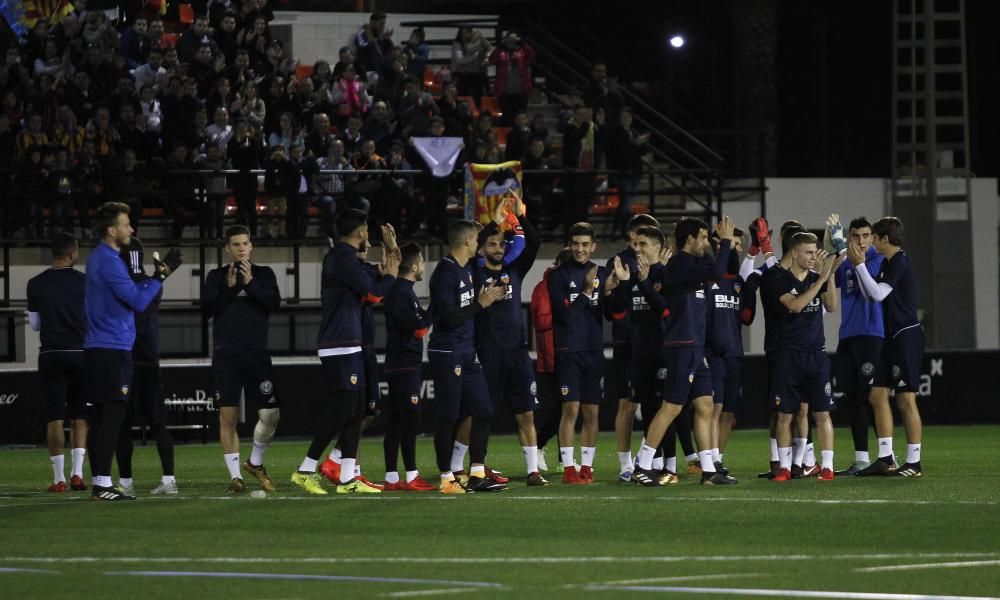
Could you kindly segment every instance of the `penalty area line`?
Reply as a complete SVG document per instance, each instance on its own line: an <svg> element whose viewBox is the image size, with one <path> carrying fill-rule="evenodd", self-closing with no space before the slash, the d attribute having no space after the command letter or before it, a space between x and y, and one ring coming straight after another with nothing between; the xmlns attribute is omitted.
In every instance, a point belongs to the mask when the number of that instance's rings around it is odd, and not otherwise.
<svg viewBox="0 0 1000 600"><path fill-rule="evenodd" d="M181 578L186 577L231 579L229 578L273 580L329 581L407 584L416 584L462 586L467 590L472 588L483 589L500 589L504 587L501 583L486 582L406 578L378 577L342 575L303 574L291 573L222 572L185 571L110 571L103 574L110 576L127 576Z"/></svg>
<svg viewBox="0 0 1000 600"><path fill-rule="evenodd" d="M931 569L976 567L983 566L996 566L1000 565L1000 560L986 560L982 561L947 562L939 563L927 563L915 564L893 565L858 568L852 569L856 572L878 572Z"/></svg>
<svg viewBox="0 0 1000 600"><path fill-rule="evenodd" d="M1000 600L995 597L940 595L852 592L817 590L794 590L747 588L686 587L680 586L626 586L591 584L580 587L587 591L605 591L653 592L682 594L703 594L802 598L824 598L850 600Z"/></svg>

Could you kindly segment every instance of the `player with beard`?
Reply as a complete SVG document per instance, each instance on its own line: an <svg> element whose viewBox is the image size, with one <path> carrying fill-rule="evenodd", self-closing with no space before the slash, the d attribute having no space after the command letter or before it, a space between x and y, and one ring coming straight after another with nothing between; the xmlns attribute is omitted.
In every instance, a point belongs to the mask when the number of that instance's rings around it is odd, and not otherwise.
<svg viewBox="0 0 1000 600"><path fill-rule="evenodd" d="M549 483L539 474L536 430L534 424L534 412L538 404L536 384L528 351L521 296L522 282L533 265L541 244L539 236L524 213L524 206L516 193L510 202L511 210L524 234L526 248L512 263L504 264L506 246L503 232L484 230L478 238L484 253L485 264L474 272L475 288L499 286L504 289L504 296L476 314L475 321L477 355L480 359L488 388L494 407L502 400L506 401L514 417L526 464L528 486L545 486Z"/></svg>

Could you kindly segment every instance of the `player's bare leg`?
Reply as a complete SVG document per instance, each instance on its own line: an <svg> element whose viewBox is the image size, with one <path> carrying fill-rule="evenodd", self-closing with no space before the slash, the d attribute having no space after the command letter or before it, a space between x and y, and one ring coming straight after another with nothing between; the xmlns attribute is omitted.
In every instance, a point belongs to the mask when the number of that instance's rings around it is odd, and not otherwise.
<svg viewBox="0 0 1000 600"><path fill-rule="evenodd" d="M893 419L889 399L889 389L885 387L873 387L868 397L873 410L878 449L878 458L857 474L861 476L885 475L894 473L896 469L894 460L892 439L893 433Z"/></svg>
<svg viewBox="0 0 1000 600"><path fill-rule="evenodd" d="M922 433L922 422L917 403L915 392L897 392L896 401L905 429L907 437L907 453L906 462L897 469L897 475L912 477L922 477L922 471L920 460Z"/></svg>
<svg viewBox="0 0 1000 600"><path fill-rule="evenodd" d="M796 414L783 412L778 412L776 416L775 437L777 441L779 464L777 472L772 479L776 481L787 481L791 479L791 468L793 459L792 438L792 427Z"/></svg>
<svg viewBox="0 0 1000 600"><path fill-rule="evenodd" d="M824 411L822 412L814 412L813 416L816 426L816 430L821 450L821 469L818 478L822 481L834 480L833 466L834 444L834 431L831 418L829 412Z"/></svg>
<svg viewBox="0 0 1000 600"><path fill-rule="evenodd" d="M467 480L467 475L464 468L464 463L471 441L471 435L472 421L471 417L466 417L457 424L455 431L455 443L454 441L451 463L452 472L459 481L464 484Z"/></svg>
<svg viewBox="0 0 1000 600"><path fill-rule="evenodd" d="M633 402L628 398L621 398L619 399L615 422L615 428L617 447L620 465L620 472L624 474L627 472L631 475L632 467L631 442L633 425L637 404Z"/></svg>
<svg viewBox="0 0 1000 600"><path fill-rule="evenodd" d="M712 454L712 460L715 467L716 471L720 471L721 461L720 425L723 403L713 403L713 410L711 418L711 423L710 432L711 436L709 448Z"/></svg>
<svg viewBox="0 0 1000 600"><path fill-rule="evenodd" d="M599 426L598 420L599 406L591 404L586 404L581 406L582 423L581 432L581 463L580 478L588 482L593 482L593 463L596 453L596 448Z"/></svg>
<svg viewBox="0 0 1000 600"><path fill-rule="evenodd" d="M239 416L239 406L224 406L219 408L219 437L224 456L224 460L231 480L228 491L235 493L242 492L244 488L243 480L240 473L239 438L237 427Z"/></svg>
<svg viewBox="0 0 1000 600"><path fill-rule="evenodd" d="M563 482L573 484L583 483L578 474L574 458L576 422L580 412L580 402L563 402L562 407L562 413L559 428L559 435L560 457L564 471Z"/></svg>

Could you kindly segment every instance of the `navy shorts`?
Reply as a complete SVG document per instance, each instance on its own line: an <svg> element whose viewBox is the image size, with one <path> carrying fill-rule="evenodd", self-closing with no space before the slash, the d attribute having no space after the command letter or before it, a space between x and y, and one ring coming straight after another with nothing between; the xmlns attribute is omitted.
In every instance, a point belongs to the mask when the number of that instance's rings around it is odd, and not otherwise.
<svg viewBox="0 0 1000 600"><path fill-rule="evenodd" d="M884 338L873 336L855 336L839 340L834 362L835 386L838 392L846 394L860 394L865 395L873 385L877 375L877 369L880 367Z"/></svg>
<svg viewBox="0 0 1000 600"><path fill-rule="evenodd" d="M84 350L85 385L87 402L91 404L102 404L106 402L124 402L128 401L132 377L133 364L131 351L100 348L93 348Z"/></svg>
<svg viewBox="0 0 1000 600"><path fill-rule="evenodd" d="M364 361L365 383L366 415L370 416L374 416L377 410L381 408L381 391L379 385L378 365L377 356L373 348L364 348L362 352Z"/></svg>
<svg viewBox="0 0 1000 600"><path fill-rule="evenodd" d="M742 407L742 356L716 356L711 353L708 357L708 362L711 375L715 404L723 404L723 411L729 413L737 413Z"/></svg>
<svg viewBox="0 0 1000 600"><path fill-rule="evenodd" d="M385 372L388 384L389 410L393 412L420 412L422 407L421 396L422 379L420 368L402 369Z"/></svg>
<svg viewBox="0 0 1000 600"><path fill-rule="evenodd" d="M633 401L643 406L644 420L646 413L646 407L652 405L658 406L662 402L663 384L666 374L662 358L636 358L632 361L630 377Z"/></svg>
<svg viewBox="0 0 1000 600"><path fill-rule="evenodd" d="M562 402L579 402L583 404L599 405L603 397L602 381L604 370L604 355L602 350L573 352L561 351L556 353L556 381Z"/></svg>
<svg viewBox="0 0 1000 600"><path fill-rule="evenodd" d="M491 417L493 413L492 405L486 384L483 369L474 351L428 351L429 364L435 388L435 401L438 416L456 419L460 416L483 417Z"/></svg>
<svg viewBox="0 0 1000 600"><path fill-rule="evenodd" d="M804 352L788 350L774 352L773 376L771 385L772 403L781 412L791 414L799 412L801 403L808 403L812 412L831 412L835 407L830 380L830 359L824 351Z"/></svg>
<svg viewBox="0 0 1000 600"><path fill-rule="evenodd" d="M629 398L630 388L635 389L631 384L632 368L631 370L632 356L632 349L630 343L626 342L614 343L613 350L613 362L612 369L615 385L616 399Z"/></svg>
<svg viewBox="0 0 1000 600"><path fill-rule="evenodd" d="M924 332L921 326L916 326L900 331L895 338L887 340L884 345L880 365L876 372L876 381L873 385L880 387L885 387L898 392L917 392L919 388L925 344Z"/></svg>
<svg viewBox="0 0 1000 600"><path fill-rule="evenodd" d="M160 368L158 364L136 364L133 369L133 376L130 399L134 412L139 411L145 414L149 425L161 425L166 423L166 410L165 399L161 379Z"/></svg>
<svg viewBox="0 0 1000 600"><path fill-rule="evenodd" d="M538 404L536 383L529 354L525 348L515 348L511 349L487 349L477 351L483 369L486 382L494 408L502 397L515 415L536 410Z"/></svg>
<svg viewBox="0 0 1000 600"><path fill-rule="evenodd" d="M74 420L86 418L86 399L84 395L84 351L48 351L39 354L38 369L45 401L47 421L61 421L67 418Z"/></svg>
<svg viewBox="0 0 1000 600"><path fill-rule="evenodd" d="M327 381L330 392L349 391L365 391L365 369L363 352L359 351L348 354L321 357L321 361Z"/></svg>
<svg viewBox="0 0 1000 600"><path fill-rule="evenodd" d="M213 354L212 361L213 375L216 393L216 407L236 407L240 405L241 391L245 401L245 407L247 411L279 407L279 402L273 386L271 360L267 351L261 350L235 351L217 351Z"/></svg>
<svg viewBox="0 0 1000 600"><path fill-rule="evenodd" d="M705 396L713 397L712 381L704 348L696 347L687 348L672 348L664 351L664 366L667 370L664 385L663 397L665 402L685 406L693 399Z"/></svg>

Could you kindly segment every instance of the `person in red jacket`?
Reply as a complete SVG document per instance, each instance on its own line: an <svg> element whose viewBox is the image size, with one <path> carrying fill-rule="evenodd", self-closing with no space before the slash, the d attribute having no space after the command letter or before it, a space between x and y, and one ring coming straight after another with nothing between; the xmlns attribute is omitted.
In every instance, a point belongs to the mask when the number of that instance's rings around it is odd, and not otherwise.
<svg viewBox="0 0 1000 600"><path fill-rule="evenodd" d="M540 471L548 471L543 448L549 440L556 435L561 418L561 404L556 393L555 378L555 351L552 312L547 283L550 272L564 262L571 259L570 250L563 248L556 257L552 266L545 271L542 279L533 290L531 298L531 317L536 339L536 361L535 366L538 395L540 406L535 412L538 452L538 467Z"/></svg>
<svg viewBox="0 0 1000 600"><path fill-rule="evenodd" d="M502 112L501 125L509 127L516 112L527 109L527 103L533 84L530 66L535 60L535 51L520 39L516 33L510 31L504 39L502 45L494 49L489 57L489 63L496 65L496 73L494 92L499 100Z"/></svg>

